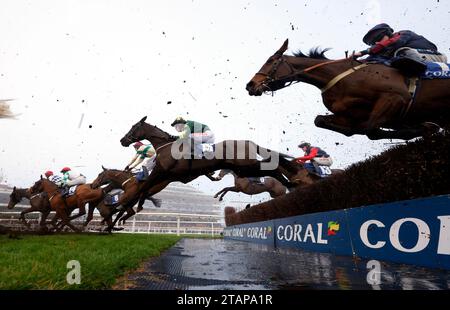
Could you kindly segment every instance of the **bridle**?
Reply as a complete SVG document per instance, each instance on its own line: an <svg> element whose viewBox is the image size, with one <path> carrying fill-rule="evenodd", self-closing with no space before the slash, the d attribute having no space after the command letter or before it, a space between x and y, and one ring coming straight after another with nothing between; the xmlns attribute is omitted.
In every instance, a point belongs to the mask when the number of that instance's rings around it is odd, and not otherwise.
<svg viewBox="0 0 450 310"><path fill-rule="evenodd" d="M265 77L265 78L261 84L266 90L264 91L272 91L268 84L278 82L283 82L283 80L289 81L289 83L284 85L284 87L290 86L292 84L298 83L301 81L295 81L291 79L297 76L311 71L322 66L330 64L349 60L346 58L336 60L332 60L313 65L297 72L293 67L285 58L282 54L276 53L277 59L275 60L269 73L266 73L259 71L254 75L261 75ZM286 75L280 77L276 77L275 75L279 67L284 62L289 68L290 72Z"/></svg>
<svg viewBox="0 0 450 310"><path fill-rule="evenodd" d="M261 75L265 77L265 78L261 84L263 87L267 89L267 91L271 91L270 87L267 85L270 83L276 82L280 82L284 80L289 80L290 78L295 76L299 74L299 72L296 72L292 65L288 62L286 60L283 56L282 54L275 54L279 57L275 60L269 73L266 73L259 71L254 75ZM283 63L285 64L289 67L290 73L282 77L277 78L275 75L278 70L279 66ZM297 83L300 81L295 81L291 80L286 86L291 86L289 85Z"/></svg>

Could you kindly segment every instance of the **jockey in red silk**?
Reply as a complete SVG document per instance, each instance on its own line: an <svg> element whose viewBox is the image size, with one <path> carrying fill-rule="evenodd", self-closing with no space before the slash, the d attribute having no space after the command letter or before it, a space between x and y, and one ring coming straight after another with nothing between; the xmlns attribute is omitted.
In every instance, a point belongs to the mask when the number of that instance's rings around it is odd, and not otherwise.
<svg viewBox="0 0 450 310"><path fill-rule="evenodd" d="M305 155L301 157L295 159L296 162L304 164L306 168L310 170L314 170L320 173L319 166L331 166L333 162L330 156L323 150L319 147L313 146L307 142L302 142L297 146L305 152ZM310 161L310 163L305 164L306 161Z"/></svg>
<svg viewBox="0 0 450 310"><path fill-rule="evenodd" d="M436 45L424 37L409 30L402 30L394 33L393 29L387 23L383 23L375 26L367 32L362 41L371 47L354 54L354 58L369 54L371 56L366 61L374 61L381 62L401 70L409 65L417 65L419 71L425 71L426 67L424 61L447 62L446 56L438 52ZM400 61L396 64L397 58L409 58L414 63Z"/></svg>

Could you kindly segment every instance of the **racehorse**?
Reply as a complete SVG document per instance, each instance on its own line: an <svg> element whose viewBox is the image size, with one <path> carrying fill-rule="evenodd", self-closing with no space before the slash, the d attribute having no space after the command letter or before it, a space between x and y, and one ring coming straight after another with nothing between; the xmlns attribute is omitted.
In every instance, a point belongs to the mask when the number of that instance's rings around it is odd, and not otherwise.
<svg viewBox="0 0 450 310"><path fill-rule="evenodd" d="M50 202L49 204L48 196L44 193L40 193L32 195L30 189L22 188L18 188L14 187L10 195L10 199L7 208L12 210L18 202L19 203L23 198L28 198L31 207L26 209L21 212L19 220L23 222L27 227L30 227L29 221L28 223L25 218L25 214L38 211L42 213L41 219L39 223L41 229L46 229L46 220L48 216L51 211Z"/></svg>
<svg viewBox="0 0 450 310"><path fill-rule="evenodd" d="M66 225L75 231L79 232L80 230L70 223L70 221L86 214L85 203L96 205L104 198L104 193L102 189L92 189L90 184L86 184L78 185L74 195L64 198L61 195L59 187L54 183L46 179L42 178L36 182L31 188L31 192L35 193L38 192L44 192L48 195L51 209L55 211L56 215L53 219L52 223L56 222L58 218L62 221L59 231ZM77 208L79 209L79 213L73 216L69 216L72 211Z"/></svg>
<svg viewBox="0 0 450 310"><path fill-rule="evenodd" d="M113 188L120 188L125 192L120 195L119 199L115 206L123 205L124 209L120 211L113 223L107 228L109 229L113 227L119 218L119 224L125 224L126 220L137 212L138 213L142 210L142 206L139 206L136 212L133 210L133 206L137 203L139 199L140 189L144 183L138 181L130 171L124 171L112 169L107 169L102 166L103 170L92 183L92 188L98 188L105 184L109 184ZM151 197L146 197L152 201L155 206L160 207L161 201L158 199ZM109 214L105 219L110 219L118 210L116 209ZM125 216L121 217L126 210L127 214Z"/></svg>
<svg viewBox="0 0 450 310"><path fill-rule="evenodd" d="M269 165L275 161L277 166L286 160L278 153L261 147L250 141L224 141L214 145L215 152L213 158L191 159L184 156L178 158L179 154L188 152L190 155L190 147L178 142L174 145L175 140L172 136L155 126L145 123L146 117L144 117L132 127L129 131L120 141L123 146L128 146L134 142L146 139L150 141L156 150L156 163L148 178L140 190L141 196L139 200L139 208L143 204L147 196L156 194L171 182L178 181L187 183L202 175L206 175L220 169L232 169L239 177L253 176L251 177L266 176L271 176L277 179L285 185L291 187L292 185L283 175L278 167L270 170L263 168L265 163ZM178 153L173 155L172 151L174 147ZM263 158L261 161L257 160L257 154Z"/></svg>
<svg viewBox="0 0 450 310"><path fill-rule="evenodd" d="M235 192L242 192L249 195L259 194L264 192L268 192L272 198L278 197L286 194L287 188L277 180L271 177L264 177L264 181L260 183L253 182L248 178L243 178L239 177L231 170L226 169L222 169L219 173L218 177L214 178L218 181L222 179L225 175L229 174L233 175L234 179L234 186L228 187L223 188L222 190L215 194L214 198L219 197L219 201L222 201L225 194L230 191Z"/></svg>
<svg viewBox="0 0 450 310"><path fill-rule="evenodd" d="M249 96L259 96L266 92L273 92L290 85L295 82L302 82L313 85L322 90L323 103L333 115L318 115L315 120L316 126L338 132L348 136L356 134L366 135L370 139L402 139L407 140L436 131L436 122L440 126L448 126L448 120L450 116L450 79L420 80L416 96L409 88L410 79L406 78L396 69L380 64L358 62L353 57L339 60L329 60L324 56L325 50L312 49L308 56L300 52L294 53L294 56L282 55L289 48L287 39L279 50L272 55L250 81L246 86Z"/></svg>

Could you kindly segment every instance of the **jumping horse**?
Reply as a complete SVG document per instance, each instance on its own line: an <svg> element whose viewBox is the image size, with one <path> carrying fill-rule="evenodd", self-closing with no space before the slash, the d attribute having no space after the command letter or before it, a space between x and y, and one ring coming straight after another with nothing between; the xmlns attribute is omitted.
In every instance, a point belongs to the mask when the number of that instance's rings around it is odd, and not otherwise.
<svg viewBox="0 0 450 310"><path fill-rule="evenodd" d="M211 158L194 159L179 155L178 151L181 153L191 150L190 146L186 147L167 133L155 126L145 123L146 117L144 117L131 128L120 141L122 145L126 147L135 142L146 139L150 141L156 150L156 163L151 173L140 190L141 196L139 200L139 208L143 204L146 198L158 192L163 189L171 182L178 181L187 183L202 175L207 175L221 169L232 169L239 177L253 176L251 177L271 176L277 179L286 186L293 187L292 183L287 180L279 167L287 160L278 153L261 147L250 141L237 141L233 140L220 142L212 147L216 150ZM270 163L277 163L273 169L265 169L264 164L270 165ZM261 155L261 160L257 159L257 155Z"/></svg>
<svg viewBox="0 0 450 310"><path fill-rule="evenodd" d="M333 114L317 116L315 120L316 126L338 132L348 136L356 134L366 135L369 139L402 139L407 140L429 134L436 130L437 125L443 127L448 126L450 114L450 79L419 79L418 87L412 92L408 84L410 80L396 69L380 64L359 62L352 57L338 60L327 59L324 55L325 50L312 49L308 56L298 51L293 56L283 55L289 46L287 39L279 50L274 53L247 84L246 88L250 96L259 96L266 92L273 92L297 82L302 82L313 85L321 90L323 103Z"/></svg>

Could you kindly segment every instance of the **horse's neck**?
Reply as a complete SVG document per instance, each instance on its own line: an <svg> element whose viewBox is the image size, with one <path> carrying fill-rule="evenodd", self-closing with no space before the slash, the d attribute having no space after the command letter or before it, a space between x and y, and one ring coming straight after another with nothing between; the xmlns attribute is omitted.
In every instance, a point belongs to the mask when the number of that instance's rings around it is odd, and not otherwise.
<svg viewBox="0 0 450 310"><path fill-rule="evenodd" d="M350 68L350 63L346 61L340 61L333 63L333 60L325 59L320 59L304 57L299 57L289 56L288 61L299 74L296 79L298 81L313 85L319 88L323 88L327 83L339 74ZM305 72L302 71L309 68L312 69ZM313 68L312 67L316 65L320 67Z"/></svg>
<svg viewBox="0 0 450 310"><path fill-rule="evenodd" d="M112 173L112 177L110 177L110 180L114 183L116 183L116 185L121 187L124 182L134 176L132 175L134 174L128 173L130 174L119 171Z"/></svg>
<svg viewBox="0 0 450 310"><path fill-rule="evenodd" d="M30 192L29 190L25 188L20 188L22 189L16 189L16 191L18 194L20 198L27 198L29 199L31 197Z"/></svg>
<svg viewBox="0 0 450 310"><path fill-rule="evenodd" d="M44 192L47 192L47 194L51 194L57 192L58 190L58 186L52 182L47 180L43 180L43 186Z"/></svg>
<svg viewBox="0 0 450 310"><path fill-rule="evenodd" d="M145 123L145 128L144 126L146 136L145 138L150 141L154 148L156 149L168 143L172 142L173 141L169 139L170 135L162 130L156 127L149 124Z"/></svg>

